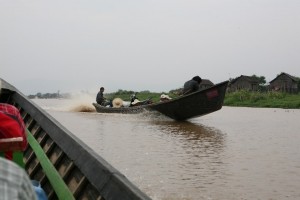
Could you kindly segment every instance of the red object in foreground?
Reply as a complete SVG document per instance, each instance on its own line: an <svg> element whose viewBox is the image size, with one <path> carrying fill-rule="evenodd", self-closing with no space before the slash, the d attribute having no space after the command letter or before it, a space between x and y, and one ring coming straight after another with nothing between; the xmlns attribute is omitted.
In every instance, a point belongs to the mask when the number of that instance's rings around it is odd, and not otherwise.
<svg viewBox="0 0 300 200"><path fill-rule="evenodd" d="M15 151L23 151L26 149L27 145L27 139L25 130L25 126L22 118L18 110L15 106L9 104L1 103L0 104L0 152L6 152L5 157L9 159L12 159L12 152Z"/></svg>

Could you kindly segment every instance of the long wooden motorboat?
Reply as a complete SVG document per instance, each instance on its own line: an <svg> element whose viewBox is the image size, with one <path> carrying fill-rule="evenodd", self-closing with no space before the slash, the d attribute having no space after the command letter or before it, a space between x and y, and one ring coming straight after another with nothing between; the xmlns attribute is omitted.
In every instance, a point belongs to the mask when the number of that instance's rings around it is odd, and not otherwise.
<svg viewBox="0 0 300 200"><path fill-rule="evenodd" d="M151 111L157 111L173 119L178 120L186 120L190 118L197 117L211 113L221 109L223 104L228 83L228 81L224 81L211 87L186 95L176 98L166 102L160 102L146 105L127 107L122 107L118 108L101 106L97 103L93 103L94 107L95 107L97 112L102 113L122 113L126 114L133 113L140 113L146 110Z"/></svg>
<svg viewBox="0 0 300 200"><path fill-rule="evenodd" d="M7 103L13 105L18 108L26 126L28 134L28 146L24 153L24 157L25 169L31 179L39 181L42 187L45 191L49 199L56 199L67 200L71 199L94 200L122 199L123 200L146 199L151 199L132 183L122 174L69 131L36 104L30 100L14 87L2 79L0 79L0 103Z"/></svg>

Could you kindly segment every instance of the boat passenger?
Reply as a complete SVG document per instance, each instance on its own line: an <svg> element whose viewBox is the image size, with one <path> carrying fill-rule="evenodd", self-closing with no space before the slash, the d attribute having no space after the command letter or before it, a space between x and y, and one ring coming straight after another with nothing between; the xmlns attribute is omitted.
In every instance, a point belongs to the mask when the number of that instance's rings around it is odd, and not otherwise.
<svg viewBox="0 0 300 200"><path fill-rule="evenodd" d="M23 152L28 145L27 138L27 134L25 130L25 125L23 120L18 109L14 106L9 104L4 103L0 103L0 170L0 195L6 199L26 199L30 200L35 199L40 199L44 200L48 198L47 197L44 191L41 187L35 187L33 185L24 169L21 167L24 167L23 156ZM5 158L1 158L2 155ZM43 196L39 195L42 194Z"/></svg>
<svg viewBox="0 0 300 200"><path fill-rule="evenodd" d="M168 96L169 95L162 94L160 97L160 102L165 102L170 100L173 99Z"/></svg>
<svg viewBox="0 0 300 200"><path fill-rule="evenodd" d="M194 77L190 80L184 83L184 87L182 93L184 95L194 92L198 91L200 88L200 84L202 81L202 79L198 76L196 76Z"/></svg>
<svg viewBox="0 0 300 200"><path fill-rule="evenodd" d="M100 91L98 93L96 97L96 101L99 105L106 106L104 107L108 106L112 107L112 102L107 100L104 96L103 94L104 92L104 87L100 87Z"/></svg>
<svg viewBox="0 0 300 200"><path fill-rule="evenodd" d="M132 102L131 102L130 106L137 106L141 105L141 100L140 102L137 98Z"/></svg>
<svg viewBox="0 0 300 200"><path fill-rule="evenodd" d="M0 157L0 197L1 197L8 200L15 199L29 200L33 200L37 199L37 196L30 180L24 169L23 169L12 161Z"/></svg>
<svg viewBox="0 0 300 200"><path fill-rule="evenodd" d="M14 106L9 104L4 103L0 103L0 139L4 139L3 140L12 138L16 141L10 145L8 145L6 150L1 148L4 148L5 146L6 145L2 144L0 149L4 152L5 158L12 160L13 158L13 151L10 149L14 149L14 151L24 151L26 148L28 144L27 139L27 135L25 129L25 125L23 120L20 114L18 109ZM16 144L17 145L12 145L12 144Z"/></svg>

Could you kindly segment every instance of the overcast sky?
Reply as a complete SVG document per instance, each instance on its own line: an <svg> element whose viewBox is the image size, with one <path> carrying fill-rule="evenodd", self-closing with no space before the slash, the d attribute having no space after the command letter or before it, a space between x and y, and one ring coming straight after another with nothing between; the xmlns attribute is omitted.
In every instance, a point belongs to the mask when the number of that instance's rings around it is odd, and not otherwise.
<svg viewBox="0 0 300 200"><path fill-rule="evenodd" d="M216 83L224 81L242 75L252 75L265 76L268 82L281 72L285 72L300 77L300 0L136 0L84 0L80 1L72 0L53 0L49 1L27 0L0 0L0 77L13 85L25 94L35 94L39 92L70 92L84 90L96 93L100 86L105 86L107 92L113 92L119 89L140 91L145 90L161 92L181 87L185 81L196 75Z"/></svg>

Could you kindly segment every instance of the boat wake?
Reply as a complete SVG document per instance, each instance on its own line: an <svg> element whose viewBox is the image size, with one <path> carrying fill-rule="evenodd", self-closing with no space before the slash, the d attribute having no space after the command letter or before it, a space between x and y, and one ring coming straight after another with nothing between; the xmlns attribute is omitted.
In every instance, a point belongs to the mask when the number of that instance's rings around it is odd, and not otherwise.
<svg viewBox="0 0 300 200"><path fill-rule="evenodd" d="M91 105L87 105L81 104L83 105L77 105L71 108L70 111L75 112L96 112L95 108Z"/></svg>
<svg viewBox="0 0 300 200"><path fill-rule="evenodd" d="M74 112L96 112L96 110L92 103L94 100L94 96L92 96L88 94L78 93L80 94L73 94L71 99L72 101L69 108L69 111Z"/></svg>
<svg viewBox="0 0 300 200"><path fill-rule="evenodd" d="M72 112L96 112L95 107L91 104L94 100L93 98L87 95L75 95L71 97L73 98L65 99L33 99L33 101L43 108L43 109L53 111Z"/></svg>

